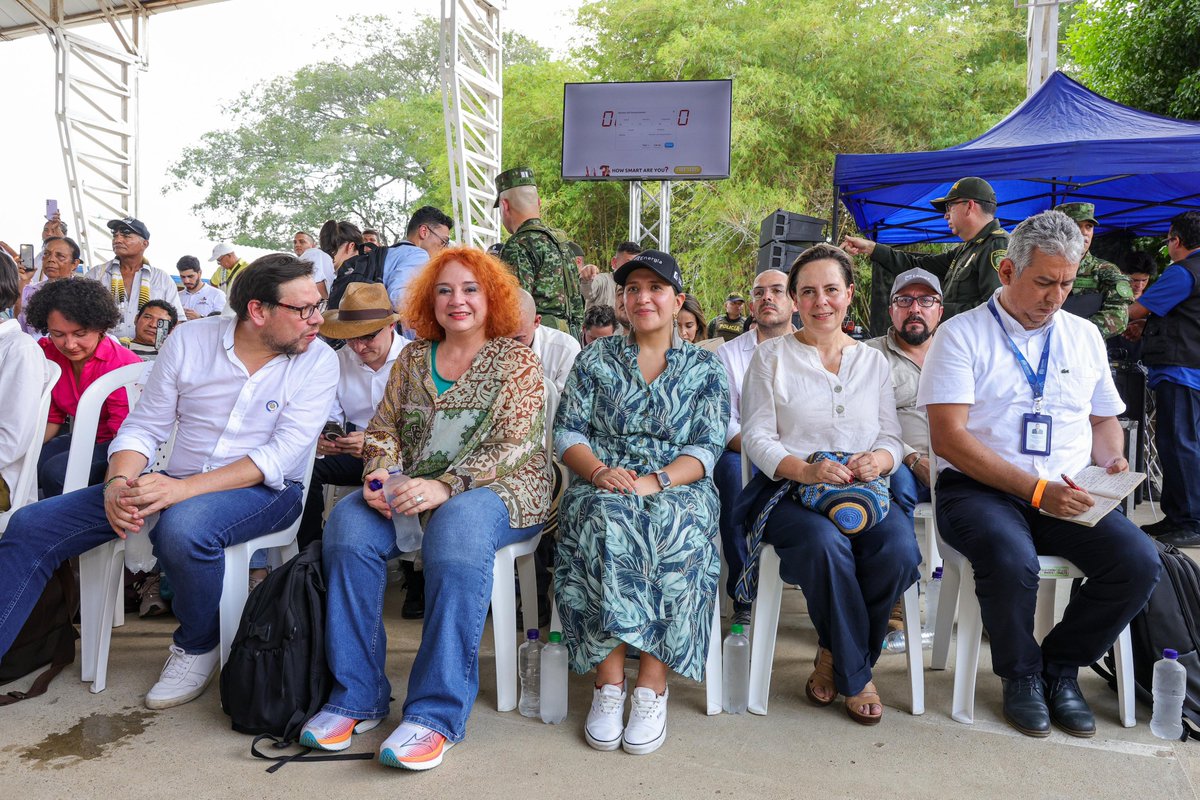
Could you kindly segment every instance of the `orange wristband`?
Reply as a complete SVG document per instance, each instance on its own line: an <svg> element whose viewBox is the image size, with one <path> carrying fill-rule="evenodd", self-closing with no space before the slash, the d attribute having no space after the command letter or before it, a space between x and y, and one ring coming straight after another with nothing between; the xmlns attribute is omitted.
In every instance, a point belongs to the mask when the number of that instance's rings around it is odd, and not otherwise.
<svg viewBox="0 0 1200 800"><path fill-rule="evenodd" d="M1036 486L1034 493L1031 500L1031 505L1036 509L1040 509L1041 501L1045 490L1048 484L1047 479L1039 479Z"/></svg>

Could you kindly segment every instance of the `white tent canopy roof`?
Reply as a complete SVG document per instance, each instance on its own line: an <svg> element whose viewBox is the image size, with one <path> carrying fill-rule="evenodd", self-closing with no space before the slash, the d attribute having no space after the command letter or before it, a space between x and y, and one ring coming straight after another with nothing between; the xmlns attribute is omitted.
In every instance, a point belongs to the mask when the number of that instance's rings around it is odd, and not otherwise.
<svg viewBox="0 0 1200 800"><path fill-rule="evenodd" d="M43 33L49 28L59 24L68 27L102 22L113 16L117 18L128 17L139 11L151 15L190 6L212 3L221 0L0 0L0 42Z"/></svg>

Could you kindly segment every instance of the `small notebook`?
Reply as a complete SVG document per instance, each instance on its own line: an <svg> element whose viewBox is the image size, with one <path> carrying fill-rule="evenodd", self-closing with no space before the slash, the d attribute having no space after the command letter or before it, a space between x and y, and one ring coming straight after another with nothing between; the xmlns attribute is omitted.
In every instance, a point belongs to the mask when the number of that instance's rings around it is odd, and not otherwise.
<svg viewBox="0 0 1200 800"><path fill-rule="evenodd" d="M1129 494L1146 479L1146 473L1126 472L1111 474L1101 467L1089 466L1073 477L1073 481L1093 497L1095 504L1085 512L1071 517L1059 517L1042 510L1042 514L1068 520L1087 527L1093 527L1110 512L1118 507Z"/></svg>

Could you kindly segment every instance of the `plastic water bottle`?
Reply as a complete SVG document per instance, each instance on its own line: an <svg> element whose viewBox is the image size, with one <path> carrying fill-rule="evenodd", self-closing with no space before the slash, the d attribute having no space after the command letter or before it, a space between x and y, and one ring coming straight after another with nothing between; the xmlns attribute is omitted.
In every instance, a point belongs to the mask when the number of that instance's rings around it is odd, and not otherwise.
<svg viewBox="0 0 1200 800"><path fill-rule="evenodd" d="M1154 664L1152 681L1153 709L1150 725L1151 732L1158 738L1172 740L1181 740L1183 733L1182 719L1183 713L1183 702L1186 692L1187 675L1186 668L1178 660L1178 652L1172 649L1164 649L1163 658Z"/></svg>
<svg viewBox="0 0 1200 800"><path fill-rule="evenodd" d="M925 612L925 618L922 630L922 645L924 649L931 649L933 645L943 577L943 567L938 566L934 571L926 587Z"/></svg>
<svg viewBox="0 0 1200 800"><path fill-rule="evenodd" d="M392 519L396 534L396 544L399 551L404 553L420 551L423 533L417 515L409 516L392 510ZM384 497L388 499L389 503L402 486L410 480L398 467L389 469L389 474L383 485Z"/></svg>
<svg viewBox="0 0 1200 800"><path fill-rule="evenodd" d="M521 690L518 708L521 715L535 718L540 716L540 702L539 697L541 652L543 648L538 629L528 629L527 640L519 648L518 661Z"/></svg>
<svg viewBox="0 0 1200 800"><path fill-rule="evenodd" d="M562 641L562 633L553 630L549 635L549 643L543 647L541 653L540 702L540 717L543 722L549 724L560 724L567 716L567 677L568 673L567 650Z"/></svg>
<svg viewBox="0 0 1200 800"><path fill-rule="evenodd" d="M906 644L905 635L903 629L890 630L886 635L882 647L882 652L886 654L902 654L906 652Z"/></svg>
<svg viewBox="0 0 1200 800"><path fill-rule="evenodd" d="M723 641L723 709L726 714L742 714L746 712L748 704L749 680L749 666L750 646L741 624L733 624L730 633Z"/></svg>

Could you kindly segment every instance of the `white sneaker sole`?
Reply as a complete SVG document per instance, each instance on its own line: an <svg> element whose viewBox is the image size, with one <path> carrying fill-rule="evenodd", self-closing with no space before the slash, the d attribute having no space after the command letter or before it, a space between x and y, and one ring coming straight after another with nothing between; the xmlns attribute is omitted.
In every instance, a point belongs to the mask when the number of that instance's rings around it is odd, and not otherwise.
<svg viewBox="0 0 1200 800"><path fill-rule="evenodd" d="M585 738L588 744L594 749L601 751L613 751L618 749L622 746L623 738L623 733L619 734L614 740L600 740L593 737L585 726Z"/></svg>
<svg viewBox="0 0 1200 800"><path fill-rule="evenodd" d="M347 749L353 744L353 736L368 732L378 726L383 721L380 719L360 720L354 727L350 736L339 742L323 742L310 731L303 729L298 743L302 746L320 750L336 752Z"/></svg>
<svg viewBox="0 0 1200 800"><path fill-rule="evenodd" d="M164 710L188 703L202 695L215 677L219 672L219 667L215 667L203 683L193 690L185 694L164 698L154 699L147 695L145 699L145 706L152 710Z"/></svg>
<svg viewBox="0 0 1200 800"><path fill-rule="evenodd" d="M632 743L626 739L622 739L622 746L625 752L635 755L644 755L652 753L661 747L665 740L666 732L665 724L662 731L655 739L645 743Z"/></svg>

